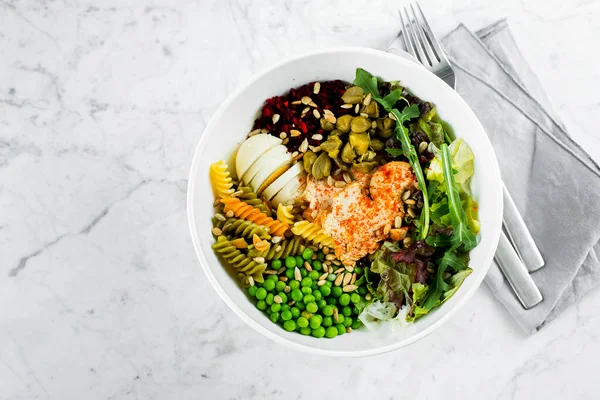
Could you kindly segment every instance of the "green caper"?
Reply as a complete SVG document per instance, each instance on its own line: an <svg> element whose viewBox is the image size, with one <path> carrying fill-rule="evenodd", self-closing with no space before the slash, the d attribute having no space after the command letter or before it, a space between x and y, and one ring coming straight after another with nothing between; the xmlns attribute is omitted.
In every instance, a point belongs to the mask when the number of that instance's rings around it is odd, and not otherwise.
<svg viewBox="0 0 600 400"><path fill-rule="evenodd" d="M346 144L342 150L341 157L342 161L349 164L353 162L355 157L356 157L356 154L350 143L346 143Z"/></svg>
<svg viewBox="0 0 600 400"><path fill-rule="evenodd" d="M378 139L371 139L370 143L370 147L375 151L379 151L384 149L385 145L384 142Z"/></svg>
<svg viewBox="0 0 600 400"><path fill-rule="evenodd" d="M315 161L312 166L311 173L315 179L322 179L327 177L330 175L332 164L331 158L324 152L322 152Z"/></svg>
<svg viewBox="0 0 600 400"><path fill-rule="evenodd" d="M356 154L363 155L368 149L370 140L369 139L369 135L366 133L361 133L351 132L349 136L349 141Z"/></svg>
<svg viewBox="0 0 600 400"><path fill-rule="evenodd" d="M336 128L342 132L344 133L348 133L350 131L351 127L351 123L353 119L353 115L347 114L337 118L336 124Z"/></svg>
<svg viewBox="0 0 600 400"><path fill-rule="evenodd" d="M369 162L364 162L358 163L353 166L356 171L363 173L367 173L371 172L380 165L377 162L373 161L367 161Z"/></svg>
<svg viewBox="0 0 600 400"><path fill-rule="evenodd" d="M385 118L379 118L377 121L377 131L379 136L386 139L392 136L393 133L395 128L395 121L388 117L383 117Z"/></svg>
<svg viewBox="0 0 600 400"><path fill-rule="evenodd" d="M312 167L314 163L317 158L317 153L316 155L313 151L309 150L304 154L303 159L303 165L306 172L310 173L312 169Z"/></svg>
<svg viewBox="0 0 600 400"><path fill-rule="evenodd" d="M364 93L363 89L357 86L353 86L349 88L348 88L342 96L342 99L345 103L350 104L356 104L361 103L363 99Z"/></svg>
<svg viewBox="0 0 600 400"><path fill-rule="evenodd" d="M332 136L330 135L326 141L322 143L321 143L320 147L323 151L327 152L330 157L335 159L338 155L342 145L343 144L341 139L337 136Z"/></svg>
<svg viewBox="0 0 600 400"><path fill-rule="evenodd" d="M330 133L329 137L334 136L344 136L342 135L346 134L338 129L333 129Z"/></svg>
<svg viewBox="0 0 600 400"><path fill-rule="evenodd" d="M368 105L364 105L360 111L361 113L365 113L371 118L378 118L379 116L379 106L377 102L375 101L371 101Z"/></svg>
<svg viewBox="0 0 600 400"><path fill-rule="evenodd" d="M360 157L360 161L363 162L367 162L375 160L376 154L374 151L368 150Z"/></svg>
<svg viewBox="0 0 600 400"><path fill-rule="evenodd" d="M367 118L360 116L355 118L354 118L351 123L351 131L357 133L361 133L365 132L371 127L371 123Z"/></svg>
<svg viewBox="0 0 600 400"><path fill-rule="evenodd" d="M320 121L320 125L323 130L328 131L332 131L335 127L335 125L324 118L321 118Z"/></svg>

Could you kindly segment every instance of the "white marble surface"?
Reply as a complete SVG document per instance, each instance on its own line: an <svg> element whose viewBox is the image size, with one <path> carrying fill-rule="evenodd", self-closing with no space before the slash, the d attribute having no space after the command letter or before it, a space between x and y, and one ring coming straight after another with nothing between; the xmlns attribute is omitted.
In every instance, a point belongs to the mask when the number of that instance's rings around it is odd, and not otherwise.
<svg viewBox="0 0 600 400"><path fill-rule="evenodd" d="M398 29L397 1L272 2L132 0L32 1L0 0L0 399L254 399L451 398L472 399L596 398L600 321L597 310L599 289L533 337L525 337L484 286L446 326L409 348L369 359L329 359L294 352L270 342L243 324L214 293L198 265L188 235L185 205L186 180L193 149L207 121L227 94L258 71L289 55L312 49L340 45L385 46ZM598 1L510 0L481 4L472 0L423 2L423 7L440 35L462 21L475 30L501 17L508 17L517 40L546 88L555 107L577 141L600 161L600 104L597 99L600 77L595 51L600 33L600 5Z"/></svg>

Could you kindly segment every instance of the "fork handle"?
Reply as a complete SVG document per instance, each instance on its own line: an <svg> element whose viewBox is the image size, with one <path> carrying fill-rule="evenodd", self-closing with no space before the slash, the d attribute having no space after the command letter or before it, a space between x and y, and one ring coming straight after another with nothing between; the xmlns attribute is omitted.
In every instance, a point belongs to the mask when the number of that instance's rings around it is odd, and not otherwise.
<svg viewBox="0 0 600 400"><path fill-rule="evenodd" d="M503 220L508 236L514 245L517 252L523 261L529 272L533 272L543 267L545 262L534 240L525 223L504 183L503 184L503 199L504 203Z"/></svg>

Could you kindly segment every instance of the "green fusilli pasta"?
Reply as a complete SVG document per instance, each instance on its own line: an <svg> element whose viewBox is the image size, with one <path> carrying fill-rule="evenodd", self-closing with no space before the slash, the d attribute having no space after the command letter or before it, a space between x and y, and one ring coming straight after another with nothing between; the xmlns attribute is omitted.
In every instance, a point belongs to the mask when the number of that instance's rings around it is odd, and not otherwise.
<svg viewBox="0 0 600 400"><path fill-rule="evenodd" d="M243 192L237 197L243 201L247 204L251 205L257 208L270 217L272 215L272 211L265 204L250 187L244 186L240 186L237 190Z"/></svg>
<svg viewBox="0 0 600 400"><path fill-rule="evenodd" d="M255 234L262 239L270 239L271 237L268 233L270 229L252 222L243 220L236 218L229 218L223 225L222 230L226 233L235 235L239 237L244 237L252 239Z"/></svg>
<svg viewBox="0 0 600 400"><path fill-rule="evenodd" d="M219 236L216 243L212 245L213 250L225 260L240 274L243 281L247 283L247 277L252 277L255 282L264 282L263 273L267 267L266 263L255 261L252 256L243 253L238 249L224 236Z"/></svg>
<svg viewBox="0 0 600 400"><path fill-rule="evenodd" d="M254 248L254 244L248 247L248 255L251 257L262 257L266 260L270 260L284 258L301 254L304 251L305 247L304 241L300 238L294 238L285 240L277 244L271 244L270 248L263 251L259 251Z"/></svg>

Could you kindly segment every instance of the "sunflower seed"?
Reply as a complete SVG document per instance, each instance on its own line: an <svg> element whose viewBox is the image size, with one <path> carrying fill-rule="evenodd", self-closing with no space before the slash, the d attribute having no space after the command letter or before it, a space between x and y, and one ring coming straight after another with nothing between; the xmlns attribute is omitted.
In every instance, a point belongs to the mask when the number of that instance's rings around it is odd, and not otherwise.
<svg viewBox="0 0 600 400"><path fill-rule="evenodd" d="M311 255L311 260L313 260L313 261L317 259L317 254L313 253L312 257Z"/></svg>
<svg viewBox="0 0 600 400"><path fill-rule="evenodd" d="M317 246L313 245L309 245L308 248L309 248L315 252L318 250Z"/></svg>
<svg viewBox="0 0 600 400"><path fill-rule="evenodd" d="M336 260L332 260L331 263L336 266L339 266L343 264L340 261Z"/></svg>
<svg viewBox="0 0 600 400"><path fill-rule="evenodd" d="M365 300L367 300L367 301L372 299L372 295L369 293L368 292L365 296Z"/></svg>
<svg viewBox="0 0 600 400"><path fill-rule="evenodd" d="M295 100L297 101L294 101L290 104L294 105L297 105L302 104L300 100Z"/></svg>
<svg viewBox="0 0 600 400"><path fill-rule="evenodd" d="M272 242L272 243L276 244L280 242L281 242L282 238L281 236L273 236L271 240Z"/></svg>
<svg viewBox="0 0 600 400"><path fill-rule="evenodd" d="M413 208L408 208L408 211L407 212L410 217L415 218L416 218L416 214Z"/></svg>
<svg viewBox="0 0 600 400"><path fill-rule="evenodd" d="M290 136L292 137L296 137L301 135L301 131L295 129L291 129L293 130L290 130Z"/></svg>
<svg viewBox="0 0 600 400"><path fill-rule="evenodd" d="M320 146L315 146L309 145L309 149L314 152L317 153L317 152L321 151L321 150Z"/></svg>
<svg viewBox="0 0 600 400"><path fill-rule="evenodd" d="M294 157L292 159L293 162L295 162L302 158L304 155L304 153L300 153L298 154Z"/></svg>
<svg viewBox="0 0 600 400"><path fill-rule="evenodd" d="M287 282L288 280L289 279L285 276L280 276L279 279L280 281Z"/></svg>
<svg viewBox="0 0 600 400"><path fill-rule="evenodd" d="M352 275L350 274L345 274L343 280L343 286L347 286L350 282L351 278L352 280Z"/></svg>
<svg viewBox="0 0 600 400"><path fill-rule="evenodd" d="M317 283L318 286L322 286L326 284L326 281L324 280L319 280Z"/></svg>
<svg viewBox="0 0 600 400"><path fill-rule="evenodd" d="M323 247L322 250L325 255L329 254L329 248L327 247Z"/></svg>
<svg viewBox="0 0 600 400"><path fill-rule="evenodd" d="M332 116L334 115L332 111L328 109L324 109L323 112L324 115L332 115Z"/></svg>
<svg viewBox="0 0 600 400"><path fill-rule="evenodd" d="M356 262L352 260L344 260L343 264L347 266L347 265L351 265L354 266Z"/></svg>
<svg viewBox="0 0 600 400"><path fill-rule="evenodd" d="M308 105L311 101L312 103L312 99L311 98L307 96L303 96L301 99L301 103L305 105Z"/></svg>
<svg viewBox="0 0 600 400"><path fill-rule="evenodd" d="M313 114L315 118L320 119L321 117L321 115L317 109L313 109Z"/></svg>
<svg viewBox="0 0 600 400"><path fill-rule="evenodd" d="M265 133L263 134L269 133L269 130L265 128L262 128L261 131L261 133Z"/></svg>
<svg viewBox="0 0 600 400"><path fill-rule="evenodd" d="M308 106L304 108L301 113L301 118L303 118L307 115L310 110L310 106L309 108Z"/></svg>
<svg viewBox="0 0 600 400"><path fill-rule="evenodd" d="M287 135L287 133L285 132L281 132L279 136L281 140L282 140L286 139Z"/></svg>
<svg viewBox="0 0 600 400"><path fill-rule="evenodd" d="M305 138L301 144L298 149L300 152L305 153L308 149L308 140Z"/></svg>
<svg viewBox="0 0 600 400"><path fill-rule="evenodd" d="M396 117L395 116L391 111L388 115L389 118L395 121L396 121Z"/></svg>
<svg viewBox="0 0 600 400"><path fill-rule="evenodd" d="M400 216L396 216L395 218L394 225L395 228L400 228L402 225L402 218Z"/></svg>
<svg viewBox="0 0 600 400"><path fill-rule="evenodd" d="M418 151L420 153L422 153L427 149L428 145L427 143L423 141L419 144Z"/></svg>
<svg viewBox="0 0 600 400"><path fill-rule="evenodd" d="M218 198L213 202L213 207L216 207L220 205L221 204L220 201L222 199Z"/></svg>
<svg viewBox="0 0 600 400"><path fill-rule="evenodd" d="M278 271L277 269L277 274L279 275L285 272L286 271L286 267L285 266L281 267Z"/></svg>
<svg viewBox="0 0 600 400"><path fill-rule="evenodd" d="M347 327L346 328L346 332L349 333L353 332L353 329L349 326Z"/></svg>
<svg viewBox="0 0 600 400"><path fill-rule="evenodd" d="M296 304L295 303L295 302L296 301L292 300L287 303L290 307Z"/></svg>
<svg viewBox="0 0 600 400"><path fill-rule="evenodd" d="M302 280L302 276L300 271L298 267L295 267L294 272L294 274L295 280L300 281Z"/></svg>
<svg viewBox="0 0 600 400"><path fill-rule="evenodd" d="M327 254L325 258L327 260L333 261L336 258L334 254Z"/></svg>
<svg viewBox="0 0 600 400"><path fill-rule="evenodd" d="M275 248L275 252L278 253L282 250L282 246L280 245L279 245Z"/></svg>
<svg viewBox="0 0 600 400"><path fill-rule="evenodd" d="M411 199L409 198L404 201L405 204L410 205L415 205L416 203L417 202L413 199Z"/></svg>
<svg viewBox="0 0 600 400"><path fill-rule="evenodd" d="M279 295L275 295L273 298L273 301L278 304L281 304L282 303L282 299Z"/></svg>
<svg viewBox="0 0 600 400"><path fill-rule="evenodd" d="M357 274L355 273L352 274L352 280L351 278L350 284L354 284L357 279Z"/></svg>
<svg viewBox="0 0 600 400"><path fill-rule="evenodd" d="M283 145L287 145L285 144L289 143L289 138L287 138L283 140L282 143Z"/></svg>
<svg viewBox="0 0 600 400"><path fill-rule="evenodd" d="M371 128L374 129L378 126L377 125L376 121L373 121L371 124Z"/></svg>
<svg viewBox="0 0 600 400"><path fill-rule="evenodd" d="M299 153L298 151L294 151L291 155L292 158L296 157Z"/></svg>
<svg viewBox="0 0 600 400"><path fill-rule="evenodd" d="M320 134L316 134L312 136L312 139L318 141L322 140L323 138L324 137Z"/></svg>
<svg viewBox="0 0 600 400"><path fill-rule="evenodd" d="M391 229L391 225L390 224L386 224L384 227L383 231L384 235L388 235Z"/></svg>
<svg viewBox="0 0 600 400"><path fill-rule="evenodd" d="M330 186L334 186L335 183L333 178L331 175L327 177L327 184Z"/></svg>
<svg viewBox="0 0 600 400"><path fill-rule="evenodd" d="M346 182L344 181L336 181L335 183L335 187L340 188L344 188L346 186Z"/></svg>
<svg viewBox="0 0 600 400"><path fill-rule="evenodd" d="M277 273L277 271L275 270L267 270L263 272L263 274L272 275L278 274Z"/></svg>
<svg viewBox="0 0 600 400"><path fill-rule="evenodd" d="M408 189L407 191L405 191L402 195L402 200L405 201L410 197L411 193Z"/></svg>
<svg viewBox="0 0 600 400"><path fill-rule="evenodd" d="M339 314L337 308L334 308L333 315L333 319L336 321L334 322L338 322L339 316Z"/></svg>
<svg viewBox="0 0 600 400"><path fill-rule="evenodd" d="M403 244L407 247L408 247L412 244L412 240L411 237L407 237L403 240Z"/></svg>
<svg viewBox="0 0 600 400"><path fill-rule="evenodd" d="M341 107L341 108L348 109L352 108L352 104L343 104Z"/></svg>
<svg viewBox="0 0 600 400"><path fill-rule="evenodd" d="M354 267L352 266L345 266L346 271L350 272L351 274L354 270Z"/></svg>
<svg viewBox="0 0 600 400"><path fill-rule="evenodd" d="M253 136L261 133L261 130L260 129L256 129L252 131L248 134L248 137L252 137Z"/></svg>
<svg viewBox="0 0 600 400"><path fill-rule="evenodd" d="M359 287L355 285L347 285L343 287L343 292L350 292L355 290Z"/></svg>
<svg viewBox="0 0 600 400"><path fill-rule="evenodd" d="M222 231L221 229L217 227L213 227L211 231L212 231L213 235L218 236L222 235Z"/></svg>
<svg viewBox="0 0 600 400"><path fill-rule="evenodd" d="M226 214L225 214L227 218L233 218L234 214L235 213L231 210L229 210L229 212L228 210Z"/></svg>
<svg viewBox="0 0 600 400"><path fill-rule="evenodd" d="M323 280L327 278L328 274L328 272L326 272L322 274L318 279L319 280Z"/></svg>
<svg viewBox="0 0 600 400"><path fill-rule="evenodd" d="M254 286L255 284L255 282L252 276L248 276L248 282L250 286Z"/></svg>
<svg viewBox="0 0 600 400"><path fill-rule="evenodd" d="M320 90L321 85L320 82L315 82L314 86L313 87L313 92L314 94L318 94Z"/></svg>
<svg viewBox="0 0 600 400"><path fill-rule="evenodd" d="M315 101L311 101L308 105L312 107L316 108L318 107L316 103L313 102Z"/></svg>
<svg viewBox="0 0 600 400"><path fill-rule="evenodd" d="M344 276L343 274L339 274L335 280L334 282L335 286L340 286L342 283Z"/></svg>
<svg viewBox="0 0 600 400"><path fill-rule="evenodd" d="M372 98L372 94L370 93L364 98L363 103L366 107L367 106L371 103Z"/></svg>
<svg viewBox="0 0 600 400"><path fill-rule="evenodd" d="M232 197L237 197L241 195L242 193L243 195L243 191L239 190L235 192L232 195Z"/></svg>
<svg viewBox="0 0 600 400"><path fill-rule="evenodd" d="M348 183L352 182L352 180L349 174L348 173L344 173L343 176L345 182L346 180L346 183Z"/></svg>
<svg viewBox="0 0 600 400"><path fill-rule="evenodd" d="M357 114L359 113L360 108L360 104L357 103L354 108L354 113Z"/></svg>
<svg viewBox="0 0 600 400"><path fill-rule="evenodd" d="M345 268L343 267L341 268L336 269L333 273L337 275L338 274L344 271Z"/></svg>
<svg viewBox="0 0 600 400"><path fill-rule="evenodd" d="M217 213L213 216L217 219L221 221L226 221L226 220L225 216L221 215L223 214Z"/></svg>
<svg viewBox="0 0 600 400"><path fill-rule="evenodd" d="M308 272L312 272L312 270L313 270L311 265L306 260L304 263L304 267Z"/></svg>
<svg viewBox="0 0 600 400"><path fill-rule="evenodd" d="M366 113L360 113L360 116L366 118L367 118L370 116Z"/></svg>
<svg viewBox="0 0 600 400"><path fill-rule="evenodd" d="M279 114L275 114L272 116L272 120L273 124L275 124L280 120L280 116Z"/></svg>

